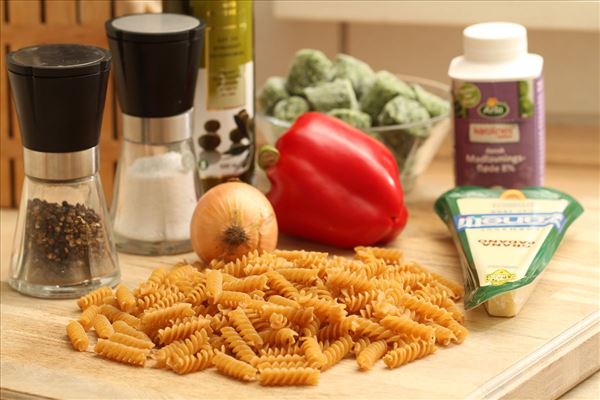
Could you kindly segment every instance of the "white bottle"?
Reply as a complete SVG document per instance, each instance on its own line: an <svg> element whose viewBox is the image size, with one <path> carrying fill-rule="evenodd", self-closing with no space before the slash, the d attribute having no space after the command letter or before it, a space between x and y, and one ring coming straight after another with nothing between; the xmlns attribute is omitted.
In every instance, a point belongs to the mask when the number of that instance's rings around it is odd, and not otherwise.
<svg viewBox="0 0 600 400"><path fill-rule="evenodd" d="M527 48L527 33L525 27L518 24L505 22L492 22L469 26L463 32L463 43L464 55L455 58L450 62L449 75L452 79L452 90L455 114L455 174L457 186L464 185L517 187L543 185L545 142L544 84L542 76L543 58L535 54L529 54Z"/></svg>

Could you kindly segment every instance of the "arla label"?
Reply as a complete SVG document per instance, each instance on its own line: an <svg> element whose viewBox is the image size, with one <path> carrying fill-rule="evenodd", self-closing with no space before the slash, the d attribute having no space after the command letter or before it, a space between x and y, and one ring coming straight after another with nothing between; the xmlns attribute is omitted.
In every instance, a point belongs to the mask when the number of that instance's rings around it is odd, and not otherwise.
<svg viewBox="0 0 600 400"><path fill-rule="evenodd" d="M565 219L564 212L569 203L564 199L551 200L541 199L528 199L524 200L493 198L463 198L457 200L458 214L453 217L455 227L457 232L465 234L470 254L479 277L480 286L495 286L522 279L552 229L562 230Z"/></svg>
<svg viewBox="0 0 600 400"><path fill-rule="evenodd" d="M453 81L453 91L455 115L455 169L457 185L468 185L518 187L542 184L544 171L544 98L543 78L505 82L468 82L457 80Z"/></svg>

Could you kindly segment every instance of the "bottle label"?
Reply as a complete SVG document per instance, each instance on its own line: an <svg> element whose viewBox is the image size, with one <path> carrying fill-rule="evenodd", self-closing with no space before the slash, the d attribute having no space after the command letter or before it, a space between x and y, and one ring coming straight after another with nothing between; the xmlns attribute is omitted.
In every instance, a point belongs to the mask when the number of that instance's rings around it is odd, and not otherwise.
<svg viewBox="0 0 600 400"><path fill-rule="evenodd" d="M206 21L205 46L198 77L195 95L194 126L194 138L196 146L201 179L210 178L237 177L249 169L253 159L252 155L254 150L253 135L249 130L247 122L254 112L254 82L252 1L196 1L190 3L194 15Z"/></svg>
<svg viewBox="0 0 600 400"><path fill-rule="evenodd" d="M455 113L455 173L457 186L466 185L519 187L543 184L545 146L544 142L545 130L544 96L543 77L534 79L505 82L470 82L454 80L452 88Z"/></svg>

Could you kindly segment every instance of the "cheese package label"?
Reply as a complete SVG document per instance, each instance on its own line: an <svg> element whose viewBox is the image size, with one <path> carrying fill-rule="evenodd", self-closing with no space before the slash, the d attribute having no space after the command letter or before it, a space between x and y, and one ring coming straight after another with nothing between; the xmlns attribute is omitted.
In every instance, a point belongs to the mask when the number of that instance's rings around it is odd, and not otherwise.
<svg viewBox="0 0 600 400"><path fill-rule="evenodd" d="M579 203L570 196L552 189L537 187L523 188L519 190L491 189L476 187L460 187L443 194L435 203L435 210L449 227L460 255L465 284L465 309L471 309L485 302L489 314L497 316L514 316L519 312L533 288L536 279L551 259L567 228L584 211Z"/></svg>

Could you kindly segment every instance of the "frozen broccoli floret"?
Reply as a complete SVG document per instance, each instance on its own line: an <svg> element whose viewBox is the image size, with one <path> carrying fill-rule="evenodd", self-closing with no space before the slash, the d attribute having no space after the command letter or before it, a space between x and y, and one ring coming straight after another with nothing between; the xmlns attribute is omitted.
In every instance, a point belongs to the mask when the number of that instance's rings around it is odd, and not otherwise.
<svg viewBox="0 0 600 400"><path fill-rule="evenodd" d="M280 100L275 106L273 110L273 115L275 118L287 121L292 122L299 116L305 112L309 111L309 106L307 102L304 98L297 96L292 96L285 99Z"/></svg>
<svg viewBox="0 0 600 400"><path fill-rule="evenodd" d="M303 91L309 103L315 111L326 112L333 109L339 108L354 109L358 109L358 103L350 81L345 79L339 79L332 82L322 83L316 86L308 87Z"/></svg>
<svg viewBox="0 0 600 400"><path fill-rule="evenodd" d="M412 87L415 93L416 97L418 101L428 112L431 117L435 117L448 114L450 110L450 103L447 101L427 91L417 84L413 84Z"/></svg>
<svg viewBox="0 0 600 400"><path fill-rule="evenodd" d="M416 101L399 95L387 102L377 119L378 124L383 126L409 124L427 121L430 119L429 112ZM414 127L407 129L407 132L416 136L426 136L429 130L427 126L423 126L419 127Z"/></svg>
<svg viewBox="0 0 600 400"><path fill-rule="evenodd" d="M415 94L411 88L405 83L394 75L387 71L378 71L368 85L360 100L360 106L361 110L369 114L374 120L378 116L386 103L395 97L399 95L412 99L415 99Z"/></svg>
<svg viewBox="0 0 600 400"><path fill-rule="evenodd" d="M281 100L289 97L289 93L287 92L285 79L282 77L275 76L268 79L260 91L258 98L258 101L262 111L269 115L272 115L273 109L276 103Z"/></svg>
<svg viewBox="0 0 600 400"><path fill-rule="evenodd" d="M287 80L287 88L290 93L294 95L303 95L304 89L310 86L314 86L318 84L329 80L331 73L331 61L321 51L312 49L302 49L296 53L292 61Z"/></svg>
<svg viewBox="0 0 600 400"><path fill-rule="evenodd" d="M333 109L328 112L328 114L341 120L358 129L365 130L369 129L371 126L371 117L367 114L357 110L343 109Z"/></svg>
<svg viewBox="0 0 600 400"><path fill-rule="evenodd" d="M351 56L344 54L338 54L334 60L333 65L333 79L349 79L357 97L360 97L368 81L372 79L374 73L369 65Z"/></svg>

